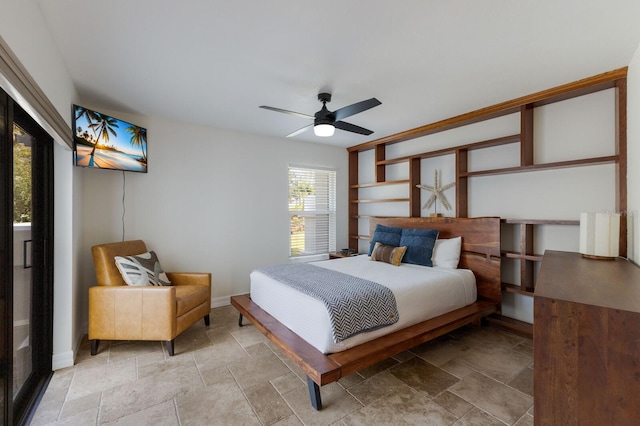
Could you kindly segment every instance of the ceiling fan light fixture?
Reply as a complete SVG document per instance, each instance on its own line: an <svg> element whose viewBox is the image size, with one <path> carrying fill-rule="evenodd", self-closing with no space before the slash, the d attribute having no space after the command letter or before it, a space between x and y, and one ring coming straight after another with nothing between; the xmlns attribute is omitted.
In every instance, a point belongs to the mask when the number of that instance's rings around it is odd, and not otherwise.
<svg viewBox="0 0 640 426"><path fill-rule="evenodd" d="M336 127L341 130L367 136L373 133L373 131L351 124L342 120L343 119L367 110L372 108L381 104L376 98L372 98L349 105L332 112L327 109L326 104L331 101L331 94L327 93L319 93L318 100L323 104L321 109L312 116L310 115L301 113L263 105L260 108L282 113L298 116L303 118L312 119L314 122L286 136L293 137L303 132L313 124L315 136L322 137L330 137L334 135Z"/></svg>
<svg viewBox="0 0 640 426"><path fill-rule="evenodd" d="M318 124L314 125L314 133L316 136L323 137L329 137L334 135L335 129L334 125L330 124Z"/></svg>

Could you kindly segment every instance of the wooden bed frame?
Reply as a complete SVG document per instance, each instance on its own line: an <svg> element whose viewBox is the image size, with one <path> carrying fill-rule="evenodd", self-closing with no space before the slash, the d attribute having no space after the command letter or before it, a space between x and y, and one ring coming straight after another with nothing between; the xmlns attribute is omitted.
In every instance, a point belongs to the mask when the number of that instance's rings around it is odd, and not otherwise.
<svg viewBox="0 0 640 426"><path fill-rule="evenodd" d="M247 318L297 365L306 373L312 407L318 410L322 408L320 386L334 382L343 377L454 330L469 323L479 324L482 318L500 310L501 300L500 256L500 217L470 218L386 218L372 217L370 221L371 235L377 224L407 228L430 228L439 230L439 238L462 237L462 249L459 267L472 270L476 277L478 299L475 303L340 352L325 355L297 335L251 301L250 294L231 296L231 303L240 313L239 323L241 327L243 317Z"/></svg>

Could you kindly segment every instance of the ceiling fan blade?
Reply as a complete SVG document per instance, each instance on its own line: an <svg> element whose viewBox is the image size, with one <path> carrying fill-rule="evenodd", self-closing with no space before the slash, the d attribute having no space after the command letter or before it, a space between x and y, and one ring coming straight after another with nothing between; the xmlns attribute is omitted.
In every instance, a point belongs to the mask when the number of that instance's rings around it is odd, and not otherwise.
<svg viewBox="0 0 640 426"><path fill-rule="evenodd" d="M314 119L314 116L313 116L306 114L296 112L282 109L273 107L267 106L262 105L258 107L261 108L277 112L286 113L286 114L295 115L304 118Z"/></svg>
<svg viewBox="0 0 640 426"><path fill-rule="evenodd" d="M338 121L353 115L367 110L381 104L381 102L375 98L370 98L370 99L355 103L351 105L341 108L337 110L332 113L336 121Z"/></svg>
<svg viewBox="0 0 640 426"><path fill-rule="evenodd" d="M286 137L292 137L297 136L297 135L302 133L307 130L307 129L313 125L313 123L312 123L297 130L287 135Z"/></svg>
<svg viewBox="0 0 640 426"><path fill-rule="evenodd" d="M336 121L335 123L334 121L334 126L339 129L347 131L365 135L369 135L373 133L374 132L365 128L341 121Z"/></svg>

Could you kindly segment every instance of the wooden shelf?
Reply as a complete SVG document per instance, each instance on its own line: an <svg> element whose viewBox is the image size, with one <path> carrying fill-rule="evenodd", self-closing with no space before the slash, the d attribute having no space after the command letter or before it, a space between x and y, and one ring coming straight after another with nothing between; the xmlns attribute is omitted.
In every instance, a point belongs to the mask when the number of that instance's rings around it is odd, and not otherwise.
<svg viewBox="0 0 640 426"><path fill-rule="evenodd" d="M446 155L452 155L461 150L473 150L520 142L521 134L516 134L508 136L459 146L407 156L378 161L377 160L376 165L386 165L402 163L417 159L431 158Z"/></svg>
<svg viewBox="0 0 640 426"><path fill-rule="evenodd" d="M514 219L504 218L500 220L502 223L511 224L520 224L543 225L577 225L581 224L579 220L568 220L542 219L544 220L538 219Z"/></svg>
<svg viewBox="0 0 640 426"><path fill-rule="evenodd" d="M501 283L502 287L503 290L508 292L513 293L521 294L529 296L533 296L534 292L533 288L529 289L524 289L520 286L515 284L507 283L502 282L504 283Z"/></svg>
<svg viewBox="0 0 640 426"><path fill-rule="evenodd" d="M461 173L460 177L468 177L494 175L517 173L535 171L584 166L611 163L615 163L619 160L619 156L615 155L613 156L609 156L585 159L564 161L560 162L530 165L496 169Z"/></svg>
<svg viewBox="0 0 640 426"><path fill-rule="evenodd" d="M363 199L351 200L351 203L375 203L394 202L407 202L411 200L408 198L392 198L390 199Z"/></svg>
<svg viewBox="0 0 640 426"><path fill-rule="evenodd" d="M533 337L533 325L529 323L503 316L499 314L493 314L487 317L487 322L492 325L497 327L506 329L510 331L515 332L524 336L529 337Z"/></svg>
<svg viewBox="0 0 640 426"><path fill-rule="evenodd" d="M502 257L514 259L519 259L531 261L542 261L542 259L543 255L533 254L524 254L516 252L502 251Z"/></svg>
<svg viewBox="0 0 640 426"><path fill-rule="evenodd" d="M379 215L371 216L373 215L355 215L350 218L357 219L371 219L372 217L381 218L389 218L393 217L394 218L400 217L402 216L395 215L391 216Z"/></svg>
<svg viewBox="0 0 640 426"><path fill-rule="evenodd" d="M350 185L350 188L362 188L375 187L391 185L406 184L410 182L407 178L406 180L386 181L382 182L378 182L359 184Z"/></svg>

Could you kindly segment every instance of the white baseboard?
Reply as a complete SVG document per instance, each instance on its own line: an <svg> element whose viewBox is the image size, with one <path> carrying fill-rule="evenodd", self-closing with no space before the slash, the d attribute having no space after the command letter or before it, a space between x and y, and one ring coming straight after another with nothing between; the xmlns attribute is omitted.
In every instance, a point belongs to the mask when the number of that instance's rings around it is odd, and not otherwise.
<svg viewBox="0 0 640 426"><path fill-rule="evenodd" d="M230 296L225 296L221 297L211 298L211 307L214 308L226 306L230 305Z"/></svg>
<svg viewBox="0 0 640 426"><path fill-rule="evenodd" d="M52 370L54 371L65 368L70 367L74 365L74 351L67 351L62 353L54 353L52 357Z"/></svg>

